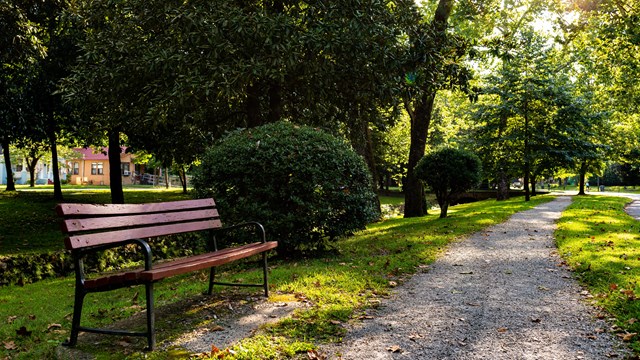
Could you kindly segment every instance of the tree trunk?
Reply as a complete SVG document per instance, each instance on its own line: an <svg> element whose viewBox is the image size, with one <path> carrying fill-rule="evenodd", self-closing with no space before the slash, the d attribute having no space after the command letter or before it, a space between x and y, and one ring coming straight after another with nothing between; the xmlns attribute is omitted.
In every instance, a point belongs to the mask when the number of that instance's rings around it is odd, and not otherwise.
<svg viewBox="0 0 640 360"><path fill-rule="evenodd" d="M365 161L372 177L372 182L371 187L375 194L378 194L378 189L377 187L379 176L377 172L377 167L375 161L371 136L371 132L368 125L368 121L360 116L360 112L358 112L355 119L349 123L350 129L349 133L350 141L354 149ZM376 197L378 210L380 213L380 203L378 197Z"/></svg>
<svg viewBox="0 0 640 360"><path fill-rule="evenodd" d="M530 201L530 197L529 180L530 179L528 166L529 167L528 161L525 160L524 171L525 172L524 177L524 183L525 197L525 201Z"/></svg>
<svg viewBox="0 0 640 360"><path fill-rule="evenodd" d="M110 177L109 176L110 181L111 199L113 204L124 204L124 198L122 182L122 177L120 173L121 169L121 161L120 157L121 151L120 145L119 130L115 129L108 133L108 153Z"/></svg>
<svg viewBox="0 0 640 360"><path fill-rule="evenodd" d="M165 188L168 189L170 188L170 179L169 172L167 168L165 168L164 171L165 184Z"/></svg>
<svg viewBox="0 0 640 360"><path fill-rule="evenodd" d="M39 157L34 157L27 161L27 166L29 171L30 177L29 186L34 188L35 184L35 170Z"/></svg>
<svg viewBox="0 0 640 360"><path fill-rule="evenodd" d="M2 141L2 146L5 163L6 173L6 180L7 182L6 187L6 191L16 191L15 185L11 163L9 148L9 144L8 140L4 140L6 141Z"/></svg>
<svg viewBox="0 0 640 360"><path fill-rule="evenodd" d="M184 167L185 166L181 166L179 172L179 176L184 194L188 193L187 192L187 184L186 171Z"/></svg>
<svg viewBox="0 0 640 360"><path fill-rule="evenodd" d="M502 170L500 170L497 175L498 182L497 183L496 200L501 201L509 199L510 195L510 183L506 173Z"/></svg>
<svg viewBox="0 0 640 360"><path fill-rule="evenodd" d="M446 218L447 216L449 203L447 202L445 202L441 207L439 218Z"/></svg>
<svg viewBox="0 0 640 360"><path fill-rule="evenodd" d="M424 216L427 212L423 186L419 179L415 176L414 169L420 159L424 156L428 131L432 115L432 111L435 98L435 90L432 93L426 94L420 99L420 102L414 111L410 111L411 130L410 148L406 181L404 185L405 203L404 218Z"/></svg>
<svg viewBox="0 0 640 360"><path fill-rule="evenodd" d="M411 119L411 138L406 183L404 184L405 200L405 206L404 217L415 217L427 215L427 211L423 187L420 181L415 177L414 168L419 160L423 157L426 147L426 141L432 114L433 106L436 94L435 88L426 89L422 96L417 100L415 109L411 109L410 101L405 100L405 106ZM434 33L436 37L443 39L447 36L446 31L448 19L453 8L454 0L440 0L431 25Z"/></svg>
<svg viewBox="0 0 640 360"><path fill-rule="evenodd" d="M57 142L57 137L54 129L48 129L48 136L51 148L52 162L52 169L54 188L54 200L59 201L63 201L63 197L62 193L61 184L60 174L58 161ZM49 120L53 125L54 117L53 111L49 115Z"/></svg>
<svg viewBox="0 0 640 360"><path fill-rule="evenodd" d="M586 195L585 192L585 183L586 171L587 167L586 162L583 161L580 166L579 175L579 190L578 195Z"/></svg>
<svg viewBox="0 0 640 360"><path fill-rule="evenodd" d="M535 196L537 195L536 190L536 178L533 174L530 180L531 182L531 196Z"/></svg>

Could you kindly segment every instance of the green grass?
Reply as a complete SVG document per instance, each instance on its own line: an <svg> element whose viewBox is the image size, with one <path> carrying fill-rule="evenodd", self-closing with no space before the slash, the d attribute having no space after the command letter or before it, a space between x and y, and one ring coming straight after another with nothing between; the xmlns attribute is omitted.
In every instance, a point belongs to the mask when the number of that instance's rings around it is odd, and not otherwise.
<svg viewBox="0 0 640 360"><path fill-rule="evenodd" d="M629 333L640 333L640 251L640 223L624 212L623 207L630 199L617 197L588 196L584 197L575 197L573 202L563 214L559 221L556 236L559 251L570 267L574 269L577 277L589 290L594 297L595 304L603 309L602 316L609 313L617 319L617 327ZM636 335L630 343L636 352L640 352L640 343Z"/></svg>
<svg viewBox="0 0 640 360"><path fill-rule="evenodd" d="M343 323L356 320L367 307L376 306L380 299L388 294L394 283L399 283L435 259L449 243L492 225L505 221L510 215L552 199L548 196L536 196L529 203L517 198L502 202L490 200L451 207L448 218L439 219L437 212L421 218L395 218L370 225L367 229L337 243L334 253L321 257L286 261L280 260L271 262L272 301L304 299L311 304L310 308L297 311L292 318L263 328L256 336L245 340L234 349L237 359L268 358L287 358L314 348L321 343L340 341L345 333ZM0 358L30 359L51 357L57 345L68 336L72 308L73 278L40 281L23 287L12 286L0 288L0 321L12 318L0 327ZM205 289L206 275L197 273L192 275L169 279L156 285L156 305L165 315L159 316L156 322L159 342L170 340L194 327L213 323L207 311L224 311L228 302L258 294L257 290L226 289L210 298L198 294ZM139 319L140 305L144 304L144 292L141 287L87 295L84 326L97 326L127 319L135 313L138 326L144 323ZM145 354L140 351L145 344L140 338L124 341L119 337L101 336L95 340L79 342L78 349L94 355L99 359L143 358L166 359L187 356L177 348ZM256 281L260 276L260 270L242 270L237 266L222 277L226 280ZM15 349L7 350L3 344L12 343ZM27 335L19 331L22 326L31 333Z"/></svg>
<svg viewBox="0 0 640 360"><path fill-rule="evenodd" d="M0 256L6 255L63 250L63 237L60 231L59 219L55 212L57 202L53 200L52 190L41 190L37 187L37 190L12 192L0 191L0 218L2 222L2 231L0 235ZM162 189L154 190L127 188L125 192L125 202L132 203L154 202L187 199L191 197L177 189L169 190ZM63 192L64 202L93 203L111 203L109 188L97 189L75 188L65 186Z"/></svg>

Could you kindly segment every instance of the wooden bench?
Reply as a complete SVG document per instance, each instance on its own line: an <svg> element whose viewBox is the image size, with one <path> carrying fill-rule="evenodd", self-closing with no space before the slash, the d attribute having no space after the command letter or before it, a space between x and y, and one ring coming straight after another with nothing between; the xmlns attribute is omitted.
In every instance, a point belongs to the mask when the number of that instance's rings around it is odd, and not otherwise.
<svg viewBox="0 0 640 360"><path fill-rule="evenodd" d="M76 276L74 309L70 339L64 344L70 346L76 345L79 332L89 332L116 335L142 336L148 339L148 350L154 350L155 344L153 297L153 283L171 276L204 269L210 269L208 294L212 293L213 285L250 286L263 287L265 296L268 297L267 257L266 252L277 247L277 241L266 241L264 229L258 222L249 222L223 228L213 199L201 199L158 203L114 205L76 204L59 204L56 209L57 213L63 217L62 232L66 235L65 247L72 252ZM134 285L144 285L146 289L146 332L133 332L129 331L89 328L80 326L80 321L84 297L89 293L107 291ZM85 278L83 259L87 253L126 245L136 243L144 256L144 268L126 271L90 279ZM153 237L192 232L204 231L213 251L207 253L154 264L150 247L146 239ZM262 253L263 284L248 284L224 283L215 281L215 271L216 267L230 262ZM239 228L253 228L252 233L259 237L256 242L218 250L216 235L221 232Z"/></svg>

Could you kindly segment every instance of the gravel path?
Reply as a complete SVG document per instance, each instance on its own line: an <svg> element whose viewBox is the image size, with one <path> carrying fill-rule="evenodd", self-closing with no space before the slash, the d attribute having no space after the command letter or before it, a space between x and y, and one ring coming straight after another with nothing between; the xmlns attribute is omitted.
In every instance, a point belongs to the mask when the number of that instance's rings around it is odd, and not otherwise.
<svg viewBox="0 0 640 360"><path fill-rule="evenodd" d="M609 331L610 325L596 318L594 309L586 304L583 298L589 295L578 286L555 252L553 237L555 223L562 211L571 201L570 197L562 196L551 202L513 216L510 220L453 245L427 272L418 274L398 289L393 298L371 313L373 319L363 321L352 328L340 346L323 349L332 358L353 359L591 359L624 358L627 350Z"/></svg>

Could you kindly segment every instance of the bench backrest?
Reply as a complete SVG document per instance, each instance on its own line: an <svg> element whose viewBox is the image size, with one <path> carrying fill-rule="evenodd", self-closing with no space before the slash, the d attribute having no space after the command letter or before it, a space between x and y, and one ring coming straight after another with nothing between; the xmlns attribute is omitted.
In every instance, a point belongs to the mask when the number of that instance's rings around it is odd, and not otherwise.
<svg viewBox="0 0 640 360"><path fill-rule="evenodd" d="M63 217L62 232L66 234L65 247L70 250L109 244L128 240L219 228L222 226L215 203L213 199L199 199L158 203L136 204L73 204L69 203L59 204L56 208L57 214Z"/></svg>

